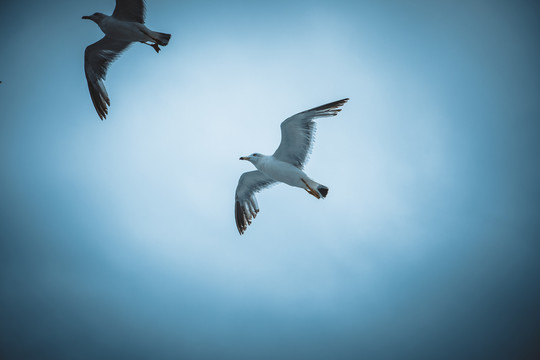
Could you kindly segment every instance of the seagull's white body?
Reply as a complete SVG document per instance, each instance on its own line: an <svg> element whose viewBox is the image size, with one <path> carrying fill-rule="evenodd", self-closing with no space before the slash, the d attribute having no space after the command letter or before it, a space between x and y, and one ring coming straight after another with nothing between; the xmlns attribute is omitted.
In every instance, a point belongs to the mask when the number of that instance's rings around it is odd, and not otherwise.
<svg viewBox="0 0 540 360"><path fill-rule="evenodd" d="M305 189L306 185L302 180L311 183L313 182L306 174L305 172L291 164L277 159L273 156L263 155L258 155L256 160L252 162L259 171L278 182L282 182L291 186Z"/></svg>
<svg viewBox="0 0 540 360"><path fill-rule="evenodd" d="M134 42L154 42L160 35L154 35L155 33L143 24L131 21L125 21L119 20L112 16L105 15L104 17L98 25L104 34L116 40Z"/></svg>
<svg viewBox="0 0 540 360"><path fill-rule="evenodd" d="M311 150L315 128L314 118L334 116L342 109L338 109L349 99L343 99L299 113L283 121L281 125L282 140L278 148L272 156L256 153L239 159L251 162L258 170L247 172L240 177L236 191L235 202L235 218L237 227L240 234L244 233L247 227L256 216L259 211L258 205L255 197L255 193L277 182L281 182L291 186L304 189L318 199L325 198L328 192L328 187L311 180L303 170L304 165Z"/></svg>

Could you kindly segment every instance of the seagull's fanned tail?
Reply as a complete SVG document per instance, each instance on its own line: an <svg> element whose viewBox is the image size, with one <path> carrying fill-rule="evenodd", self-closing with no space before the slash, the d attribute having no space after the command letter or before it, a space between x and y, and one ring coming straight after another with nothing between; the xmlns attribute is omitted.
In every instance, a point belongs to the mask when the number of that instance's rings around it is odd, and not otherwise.
<svg viewBox="0 0 540 360"><path fill-rule="evenodd" d="M307 179L301 178L301 180L304 184L305 185L304 189L311 195L318 199L322 198L324 199L327 195L329 189L325 186L314 181L308 178Z"/></svg>
<svg viewBox="0 0 540 360"><path fill-rule="evenodd" d="M317 189L320 194L321 194L322 198L325 198L327 195L329 190L328 187L324 186L325 185L320 185Z"/></svg>
<svg viewBox="0 0 540 360"><path fill-rule="evenodd" d="M166 46L168 43L170 39L171 35L169 34L150 31L149 32L145 34L150 37L154 43L147 43L145 44L149 45L154 48L154 50L158 53L159 53L161 49L160 50L159 46Z"/></svg>
<svg viewBox="0 0 540 360"><path fill-rule="evenodd" d="M171 34L162 33L158 32L152 32L151 35L152 38L155 39L157 44L162 46L166 46L168 44L171 37Z"/></svg>

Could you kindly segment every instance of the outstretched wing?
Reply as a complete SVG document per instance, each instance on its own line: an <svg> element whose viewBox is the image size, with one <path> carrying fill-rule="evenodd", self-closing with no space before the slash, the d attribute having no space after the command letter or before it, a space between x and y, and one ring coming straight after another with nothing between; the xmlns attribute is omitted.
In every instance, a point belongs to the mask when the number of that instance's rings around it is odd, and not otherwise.
<svg viewBox="0 0 540 360"><path fill-rule="evenodd" d="M237 228L240 234L244 233L247 227L256 216L259 211L258 205L255 197L255 193L260 191L269 186L275 183L275 180L265 175L259 171L255 170L242 174L237 185L235 199L235 217Z"/></svg>
<svg viewBox="0 0 540 360"><path fill-rule="evenodd" d="M130 45L131 42L115 40L106 36L94 44L88 46L85 51L84 63L85 73L91 98L97 112L101 120L105 119L108 112L107 106L110 106L110 101L103 82L106 76L107 67Z"/></svg>
<svg viewBox="0 0 540 360"><path fill-rule="evenodd" d="M301 169L303 169L312 148L316 126L314 119L321 117L336 116L340 110L339 108L350 99L346 98L341 100L330 103L308 110L299 113L290 117L281 123L281 132L282 138L279 146L273 155L277 159L291 164Z"/></svg>
<svg viewBox="0 0 540 360"><path fill-rule="evenodd" d="M112 16L120 20L136 22L140 23L144 23L145 15L145 0L116 0L116 6Z"/></svg>

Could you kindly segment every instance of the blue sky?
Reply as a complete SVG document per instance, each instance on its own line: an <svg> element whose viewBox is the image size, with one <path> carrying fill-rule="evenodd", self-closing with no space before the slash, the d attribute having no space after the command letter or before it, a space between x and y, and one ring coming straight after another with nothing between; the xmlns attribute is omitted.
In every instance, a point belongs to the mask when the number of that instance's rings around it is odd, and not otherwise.
<svg viewBox="0 0 540 360"><path fill-rule="evenodd" d="M534 354L533 340L538 337L539 167L539 5L532 1L377 1L231 1L148 1L147 24L153 30L172 33L171 43L158 55L149 47L136 43L111 66L105 83L111 100L108 119L100 122L91 102L83 72L83 49L103 36L97 25L80 18L97 11L112 13L113 0L86 2L63 1L0 3L0 19L5 36L0 61L0 182L2 190L0 260L0 351L16 359L47 355L57 358L249 359L258 358L356 359L521 357ZM234 221L234 191L240 174L253 168L237 157L255 152L272 154L280 140L279 123L291 114L344 97L351 98L338 116L319 120L316 142L306 171L313 179L331 188L327 199L318 201L303 191L280 184L257 195L261 212L243 237L238 235Z"/></svg>

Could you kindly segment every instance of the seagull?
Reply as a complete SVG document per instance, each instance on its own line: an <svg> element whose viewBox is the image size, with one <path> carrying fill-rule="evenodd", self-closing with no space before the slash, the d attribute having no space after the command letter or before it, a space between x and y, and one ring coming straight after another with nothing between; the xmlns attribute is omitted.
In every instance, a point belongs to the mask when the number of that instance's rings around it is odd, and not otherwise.
<svg viewBox="0 0 540 360"><path fill-rule="evenodd" d="M110 100L103 83L108 66L133 42L140 42L153 47L156 52L160 51L159 45L164 46L168 44L171 35L152 31L144 25L145 11L145 0L116 0L116 7L111 17L101 13L95 13L89 16L85 16L81 18L94 21L101 29L105 35L102 39L86 48L84 60L85 73L91 97L96 110L101 120L105 119L108 112L107 106L110 106Z"/></svg>
<svg viewBox="0 0 540 360"><path fill-rule="evenodd" d="M281 143L273 155L263 155L259 153L254 153L248 156L240 157L240 160L248 160L258 169L242 174L237 185L235 197L235 218L238 231L242 235L260 210L254 194L278 182L282 182L294 187L302 188L318 199L326 197L329 189L325 186L314 181L307 176L303 170L305 164L311 151L316 125L313 120L317 118L335 116L341 111L340 107L350 99L346 98L304 111L290 117L281 123Z"/></svg>

